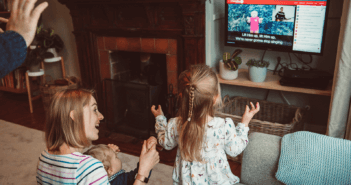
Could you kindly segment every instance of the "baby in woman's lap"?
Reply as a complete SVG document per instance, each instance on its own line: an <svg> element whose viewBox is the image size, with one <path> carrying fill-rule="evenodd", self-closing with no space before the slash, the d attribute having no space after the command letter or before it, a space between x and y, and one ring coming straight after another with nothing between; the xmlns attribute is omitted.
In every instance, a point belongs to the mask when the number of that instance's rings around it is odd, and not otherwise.
<svg viewBox="0 0 351 185"><path fill-rule="evenodd" d="M109 178L108 178L111 185L131 185L136 181L134 180L148 181L151 175L151 170L148 177L138 174L139 168L139 161L137 167L129 172L125 172L122 168L122 163L120 159L119 159L117 155L120 151L119 147L115 145L111 144L106 145L104 144L99 144L92 147L83 154L90 155L102 162L107 173ZM157 143L157 139L152 136L146 142L147 151L151 149L151 148L155 149Z"/></svg>

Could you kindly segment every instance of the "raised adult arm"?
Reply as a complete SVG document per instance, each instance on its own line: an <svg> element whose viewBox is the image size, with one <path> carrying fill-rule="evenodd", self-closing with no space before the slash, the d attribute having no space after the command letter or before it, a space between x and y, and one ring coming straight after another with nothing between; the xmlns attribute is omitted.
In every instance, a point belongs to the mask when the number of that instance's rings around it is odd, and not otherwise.
<svg viewBox="0 0 351 185"><path fill-rule="evenodd" d="M11 14L9 20L1 19L2 22L7 22L6 32L0 34L0 78L4 77L7 74L15 69L23 63L26 57L27 52L27 48L33 40L35 35L36 30L38 21L41 14L48 5L48 3L44 2L39 5L34 9L34 5L37 0L14 0L11 9Z"/></svg>
<svg viewBox="0 0 351 185"><path fill-rule="evenodd" d="M27 48L26 43L22 36L16 32L12 31L7 31L1 34L0 35L0 78L2 78L9 73L21 65L24 61L26 57L27 53Z"/></svg>

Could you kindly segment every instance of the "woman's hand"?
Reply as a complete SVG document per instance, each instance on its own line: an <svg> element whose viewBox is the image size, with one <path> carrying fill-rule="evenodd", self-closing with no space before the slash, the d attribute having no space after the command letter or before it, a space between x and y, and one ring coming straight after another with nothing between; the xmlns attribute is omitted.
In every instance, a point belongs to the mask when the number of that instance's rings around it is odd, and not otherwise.
<svg viewBox="0 0 351 185"><path fill-rule="evenodd" d="M248 105L246 105L246 107L245 112L242 118L242 121L240 121L244 124L245 124L246 127L248 127L248 125L252 118L260 109L259 103L257 101L256 108L255 107L251 101L250 104L252 108L251 111Z"/></svg>
<svg viewBox="0 0 351 185"><path fill-rule="evenodd" d="M120 150L119 147L113 144L108 144L108 148L109 146L113 151L117 153L121 151Z"/></svg>
<svg viewBox="0 0 351 185"><path fill-rule="evenodd" d="M151 111L155 117L159 116L160 115L164 115L164 114L162 110L161 105L159 105L157 110L155 109L155 105L154 105L151 107Z"/></svg>
<svg viewBox="0 0 351 185"><path fill-rule="evenodd" d="M139 160L139 169L138 173L143 176L148 177L149 175L150 170L158 163L159 163L159 154L156 150L156 144L153 144L150 149L151 150L147 150L146 143L145 139L144 141L141 153Z"/></svg>
<svg viewBox="0 0 351 185"><path fill-rule="evenodd" d="M151 136L146 142L146 146L147 150L150 150L153 145L153 144L157 145L157 139L153 136Z"/></svg>
<svg viewBox="0 0 351 185"><path fill-rule="evenodd" d="M42 12L47 8L48 4L47 2L44 2L39 5L35 8L34 7L37 0L13 0L13 2L11 6L11 14L7 24L7 30L11 30L16 32L20 34L24 39L26 42L27 46L29 46L33 40L37 29L37 24L39 19Z"/></svg>

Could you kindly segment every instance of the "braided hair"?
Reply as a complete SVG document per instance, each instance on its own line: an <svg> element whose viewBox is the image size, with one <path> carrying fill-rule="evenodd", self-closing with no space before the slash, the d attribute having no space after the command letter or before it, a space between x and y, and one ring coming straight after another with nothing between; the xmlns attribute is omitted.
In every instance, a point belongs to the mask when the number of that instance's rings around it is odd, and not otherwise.
<svg viewBox="0 0 351 185"><path fill-rule="evenodd" d="M209 116L214 117L214 106L216 102L216 98L220 95L219 82L215 72L207 65L194 65L180 74L178 83L178 89L180 93L180 102L178 113L178 127L179 139L178 143L179 145L181 156L184 160L191 161L202 161L201 150L205 133L205 128L208 121L207 118Z"/></svg>

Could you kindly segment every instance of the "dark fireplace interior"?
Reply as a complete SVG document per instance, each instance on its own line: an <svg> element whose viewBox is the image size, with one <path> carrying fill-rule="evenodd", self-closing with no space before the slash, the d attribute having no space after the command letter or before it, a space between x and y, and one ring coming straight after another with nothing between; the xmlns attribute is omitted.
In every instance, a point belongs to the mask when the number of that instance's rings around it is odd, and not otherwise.
<svg viewBox="0 0 351 185"><path fill-rule="evenodd" d="M110 52L110 60L112 68L113 79L106 79L105 82L105 100L106 110L105 121L107 122L108 128L115 132L119 132L138 137L146 138L151 135L155 135L154 129L155 119L150 110L152 105L156 106L161 105L166 116L168 116L169 100L169 96L167 93L167 79L166 56L165 54L161 54L121 51Z"/></svg>

